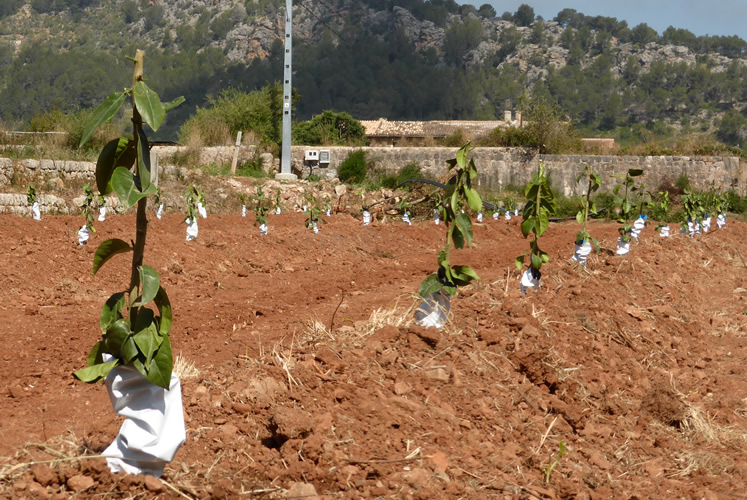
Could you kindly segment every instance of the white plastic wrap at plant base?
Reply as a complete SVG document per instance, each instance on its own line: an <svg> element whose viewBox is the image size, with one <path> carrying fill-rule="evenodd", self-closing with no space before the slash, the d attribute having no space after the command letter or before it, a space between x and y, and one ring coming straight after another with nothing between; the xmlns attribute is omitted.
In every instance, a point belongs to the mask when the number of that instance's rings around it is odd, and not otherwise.
<svg viewBox="0 0 747 500"><path fill-rule="evenodd" d="M32 205L32 209L33 219L36 220L41 220L39 203L35 201Z"/></svg>
<svg viewBox="0 0 747 500"><path fill-rule="evenodd" d="M163 212L163 208L164 204L162 203L160 203L158 208L157 210L156 217L161 220Z"/></svg>
<svg viewBox="0 0 747 500"><path fill-rule="evenodd" d="M312 224L312 229L313 233L317 234L319 231L318 224L315 220Z"/></svg>
<svg viewBox="0 0 747 500"><path fill-rule="evenodd" d="M520 282L520 289L522 294L526 294L527 290L531 289L538 290L540 286L540 281L541 277L535 278L530 268L525 271L522 275Z"/></svg>
<svg viewBox="0 0 747 500"><path fill-rule="evenodd" d="M499 212L494 212L493 214L493 218L496 222L497 221L499 220L499 216L500 216Z"/></svg>
<svg viewBox="0 0 747 500"><path fill-rule="evenodd" d="M510 212L508 210L505 215L505 220L507 221L511 220L512 217Z"/></svg>
<svg viewBox="0 0 747 500"><path fill-rule="evenodd" d="M576 242L574 246L574 254L572 257L572 259L583 267L586 267L586 261L592 250L591 242L587 241L583 241L581 245Z"/></svg>
<svg viewBox="0 0 747 500"><path fill-rule="evenodd" d="M246 217L246 206L244 205L242 205L242 209L241 214L242 217Z"/></svg>
<svg viewBox="0 0 747 500"><path fill-rule="evenodd" d="M637 240L641 232L644 228L646 224L646 220L647 216L642 215L634 222L630 233L631 237Z"/></svg>
<svg viewBox="0 0 747 500"><path fill-rule="evenodd" d="M90 231L87 225L83 225L77 234L79 243L79 245L86 245L88 241L90 235Z"/></svg>
<svg viewBox="0 0 747 500"><path fill-rule="evenodd" d="M281 214L281 210L280 206L277 206L275 210L276 215L280 215Z"/></svg>
<svg viewBox="0 0 747 500"><path fill-rule="evenodd" d="M364 210L362 216L363 214L363 224L364 226L368 226L370 224L371 220L371 215L369 211L368 210Z"/></svg>
<svg viewBox="0 0 747 500"><path fill-rule="evenodd" d="M514 216L519 216L519 212L518 209L515 209L514 212Z"/></svg>
<svg viewBox="0 0 747 500"><path fill-rule="evenodd" d="M409 212L405 211L404 216L402 218L403 222L404 222L409 225L412 225L409 215Z"/></svg>
<svg viewBox="0 0 747 500"><path fill-rule="evenodd" d="M726 222L726 218L725 214L722 213L717 216L716 223L719 229L723 228L725 226Z"/></svg>
<svg viewBox="0 0 747 500"><path fill-rule="evenodd" d="M331 216L331 209L326 209L325 213L327 217L328 216Z"/></svg>
<svg viewBox="0 0 747 500"><path fill-rule="evenodd" d="M268 227L267 224L260 224L259 228L260 234L260 236L264 236L266 235L268 231Z"/></svg>
<svg viewBox="0 0 747 500"><path fill-rule="evenodd" d="M99 208L99 212L98 221L100 222L104 222L106 217L106 208L107 207L103 206Z"/></svg>
<svg viewBox="0 0 747 500"><path fill-rule="evenodd" d="M199 215L203 218L206 218L207 216L206 209L202 203L198 201L197 204L198 211Z"/></svg>
<svg viewBox="0 0 747 500"><path fill-rule="evenodd" d="M177 376L172 373L168 391L152 383L131 366L119 366L112 369L105 381L114 412L126 418L116 438L102 454L106 456L109 467L112 473L144 474L161 477L166 463L170 462L186 439L180 382Z"/></svg>
<svg viewBox="0 0 747 500"><path fill-rule="evenodd" d="M483 213L481 212L479 212L476 218L478 223L482 223L483 221Z"/></svg>
<svg viewBox="0 0 747 500"><path fill-rule="evenodd" d="M703 233L707 233L710 229L711 223L711 219L710 215L705 217L701 224L701 225L703 232Z"/></svg>
<svg viewBox="0 0 747 500"><path fill-rule="evenodd" d="M623 241L621 237L619 238L618 239L618 244L616 252L616 255L625 255L629 253L630 249L630 241L626 242Z"/></svg>
<svg viewBox="0 0 747 500"><path fill-rule="evenodd" d="M701 226L700 222L696 221L693 224L694 231L694 235L700 235L701 233Z"/></svg>
<svg viewBox="0 0 747 500"><path fill-rule="evenodd" d="M198 235L198 226L196 217L186 218L185 223L187 224L186 237L186 241L191 241L195 239Z"/></svg>
<svg viewBox="0 0 747 500"><path fill-rule="evenodd" d="M426 327L433 327L440 329L444 326L447 320L450 307L450 299L447 293L440 290L427 297L416 310L416 323L421 326Z"/></svg>
<svg viewBox="0 0 747 500"><path fill-rule="evenodd" d="M663 225L660 229L660 234L659 232L660 237L669 237L670 235L670 229L668 225L664 226Z"/></svg>
<svg viewBox="0 0 747 500"><path fill-rule="evenodd" d="M435 225L439 225L440 223L440 218L439 213L437 209L434 209L434 221Z"/></svg>

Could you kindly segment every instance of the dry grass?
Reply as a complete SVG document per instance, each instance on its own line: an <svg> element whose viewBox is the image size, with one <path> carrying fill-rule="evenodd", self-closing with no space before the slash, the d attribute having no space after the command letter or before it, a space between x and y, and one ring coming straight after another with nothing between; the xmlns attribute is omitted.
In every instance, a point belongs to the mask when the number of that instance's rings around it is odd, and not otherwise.
<svg viewBox="0 0 747 500"><path fill-rule="evenodd" d="M179 378L182 383L187 380L199 377L200 372L193 361L189 361L180 354L175 357L173 368L173 373Z"/></svg>
<svg viewBox="0 0 747 500"><path fill-rule="evenodd" d="M399 298L394 306L388 309L378 308L373 311L367 322L363 327L361 334L366 338L385 326L404 327L408 327L414 323L414 312L419 303L412 296L407 296L412 299L411 304L407 307L399 307Z"/></svg>

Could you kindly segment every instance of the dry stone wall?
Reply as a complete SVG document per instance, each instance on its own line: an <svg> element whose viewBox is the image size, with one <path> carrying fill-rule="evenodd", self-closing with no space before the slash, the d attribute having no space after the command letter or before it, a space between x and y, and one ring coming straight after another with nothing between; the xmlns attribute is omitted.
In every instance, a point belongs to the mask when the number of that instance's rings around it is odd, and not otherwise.
<svg viewBox="0 0 747 500"><path fill-rule="evenodd" d="M682 174L688 177L693 188L706 190L714 188L728 190L733 189L743 196L747 195L747 170L744 163L737 157L703 156L694 157L680 156L598 156L583 155L544 155L543 160L550 174L553 189L567 196L584 194L585 184L575 182L586 166L592 166L603 178L602 191L610 191L616 183L613 174L623 174L630 168L642 168L645 173L644 181L651 191L664 184L674 184ZM294 170L307 176L309 172L308 164L304 162L304 151L326 149L330 151L330 164L326 168L312 167L310 172L328 178L335 177L339 166L354 150L363 149L376 167L394 173L407 164L417 164L426 175L437 178L446 173L446 161L454 156L459 148L433 147L416 148L369 147L363 148L339 147L326 148L294 146L292 153ZM499 191L509 186L524 186L537 169L537 157L520 148L477 148L472 152L479 171L478 185L488 191Z"/></svg>

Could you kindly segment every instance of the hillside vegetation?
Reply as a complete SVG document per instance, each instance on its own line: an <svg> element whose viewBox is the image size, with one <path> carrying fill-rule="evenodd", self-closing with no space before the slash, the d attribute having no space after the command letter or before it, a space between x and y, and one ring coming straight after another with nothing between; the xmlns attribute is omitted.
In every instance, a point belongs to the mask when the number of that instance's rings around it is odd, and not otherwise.
<svg viewBox="0 0 747 500"><path fill-rule="evenodd" d="M522 110L533 96L549 99L585 134L612 136L623 144L639 143L652 150L683 135L700 144L704 152L726 145L743 148L747 134L747 87L747 42L737 37L699 36L673 26L659 34L645 24L631 27L616 18L587 16L572 9L562 9L551 21L538 18L529 4L500 16L486 4L478 9L449 0L301 0L294 5L294 86L296 93L296 120L308 120L326 110L345 112L359 120L383 117L393 120L464 119L501 119L504 109ZM183 95L188 99L159 133L161 138L176 138L180 126L199 108L209 107L227 89L250 92L271 87L282 75L284 2L276 0L5 0L0 7L0 119L6 127L40 130L51 125L41 117L55 109L68 115L83 112L98 103L111 89L125 85L115 75L127 74L125 57L137 46L146 50L151 86L166 98Z"/></svg>

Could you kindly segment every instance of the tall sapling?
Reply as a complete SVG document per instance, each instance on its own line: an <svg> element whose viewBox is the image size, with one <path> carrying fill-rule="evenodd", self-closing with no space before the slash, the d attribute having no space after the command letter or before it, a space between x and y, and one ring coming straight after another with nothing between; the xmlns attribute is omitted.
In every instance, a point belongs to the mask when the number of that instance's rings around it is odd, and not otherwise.
<svg viewBox="0 0 747 500"><path fill-rule="evenodd" d="M632 217L635 208L631 200L631 195L636 191L635 178L643 174L643 170L639 169L629 169L624 175L620 174L616 174L611 177L623 179L613 189L616 203L620 203L620 211L618 221L624 225L617 230L621 236L618 239L617 255L624 255L629 252L632 228L630 221ZM624 189L622 198L619 193L623 187Z"/></svg>
<svg viewBox="0 0 747 500"><path fill-rule="evenodd" d="M546 175L545 166L540 159L538 171L533 174L532 180L527 184L525 190L526 202L523 213L523 221L521 225L522 234L526 238L533 232L533 238L527 251L515 259L516 266L520 271L523 267L524 259L529 254L529 268L522 274L520 286L523 294L530 288L539 289L541 274L540 269L543 264L549 262L549 255L539 247L539 239L549 226L549 217L555 214L557 207L555 198Z"/></svg>
<svg viewBox="0 0 747 500"><path fill-rule="evenodd" d="M94 197L94 193L88 184L85 184L83 188L85 197L83 204L81 206L81 211L84 223L80 230L78 232L79 245L86 245L88 241L91 232L96 232L93 223L94 217L92 211L92 206Z"/></svg>
<svg viewBox="0 0 747 500"><path fill-rule="evenodd" d="M199 231L197 217L199 206L198 204L200 195L198 190L194 185L190 185L189 189L184 196L186 206L185 221L187 225L186 241L193 241L198 235Z"/></svg>
<svg viewBox="0 0 747 500"><path fill-rule="evenodd" d="M37 194L36 193L35 186L32 182L27 188L27 202L32 208L32 215L34 220L41 220L40 211Z"/></svg>
<svg viewBox="0 0 747 500"><path fill-rule="evenodd" d="M416 312L418 323L424 326L442 328L449 306L449 297L456 295L458 287L468 285L471 281L481 279L471 267L464 265L451 266L450 261L450 251L452 246L458 249L464 248L465 244L470 245L473 238L472 224L469 216L462 208L468 206L474 211L478 211L482 205L482 199L472 185L477 176L477 170L473 159L467 160L471 148L469 142L457 152L456 158L447 161L449 176L446 186L442 212L443 220L446 230L446 239L444 247L437 255L438 271L424 279L419 288L419 294L425 301Z"/></svg>
<svg viewBox="0 0 747 500"><path fill-rule="evenodd" d="M112 472L144 473L160 476L166 462L171 460L185 438L181 404L181 392L178 377L172 376L173 362L169 333L172 323L172 307L155 269L143 264L148 222L146 215L147 198L154 195L157 189L152 181L148 140L143 127L147 123L154 132L162 125L166 112L185 100L181 97L167 104L162 103L156 93L145 83L143 75L144 51L138 50L135 55L132 87L110 95L95 110L82 135L80 146L88 140L96 129L116 115L128 96L132 98L133 136L125 135L106 144L98 157L96 169L96 183L99 193L107 195L114 191L125 210L137 204L135 243L131 245L122 239L110 239L100 244L94 255L93 276L115 255L132 252L129 289L115 293L106 301L100 316L101 340L94 345L88 356L88 367L74 372L75 377L89 383L106 378L110 397L117 413L128 418L116 439L104 452ZM142 385L164 388L159 394Z"/></svg>
<svg viewBox="0 0 747 500"><path fill-rule="evenodd" d="M577 213L576 218L577 222L582 225L582 229L576 234L575 249L572 259L577 262L583 267L585 267L587 258L592 249L591 243L593 243L598 252L599 250L599 244L597 240L591 236L587 229L588 221L590 212L596 212L596 206L591 198L591 194L597 191L601 185L601 179L599 175L594 173L592 166L586 166L583 172L576 180L578 183L585 175L587 180L587 187L582 209Z"/></svg>

